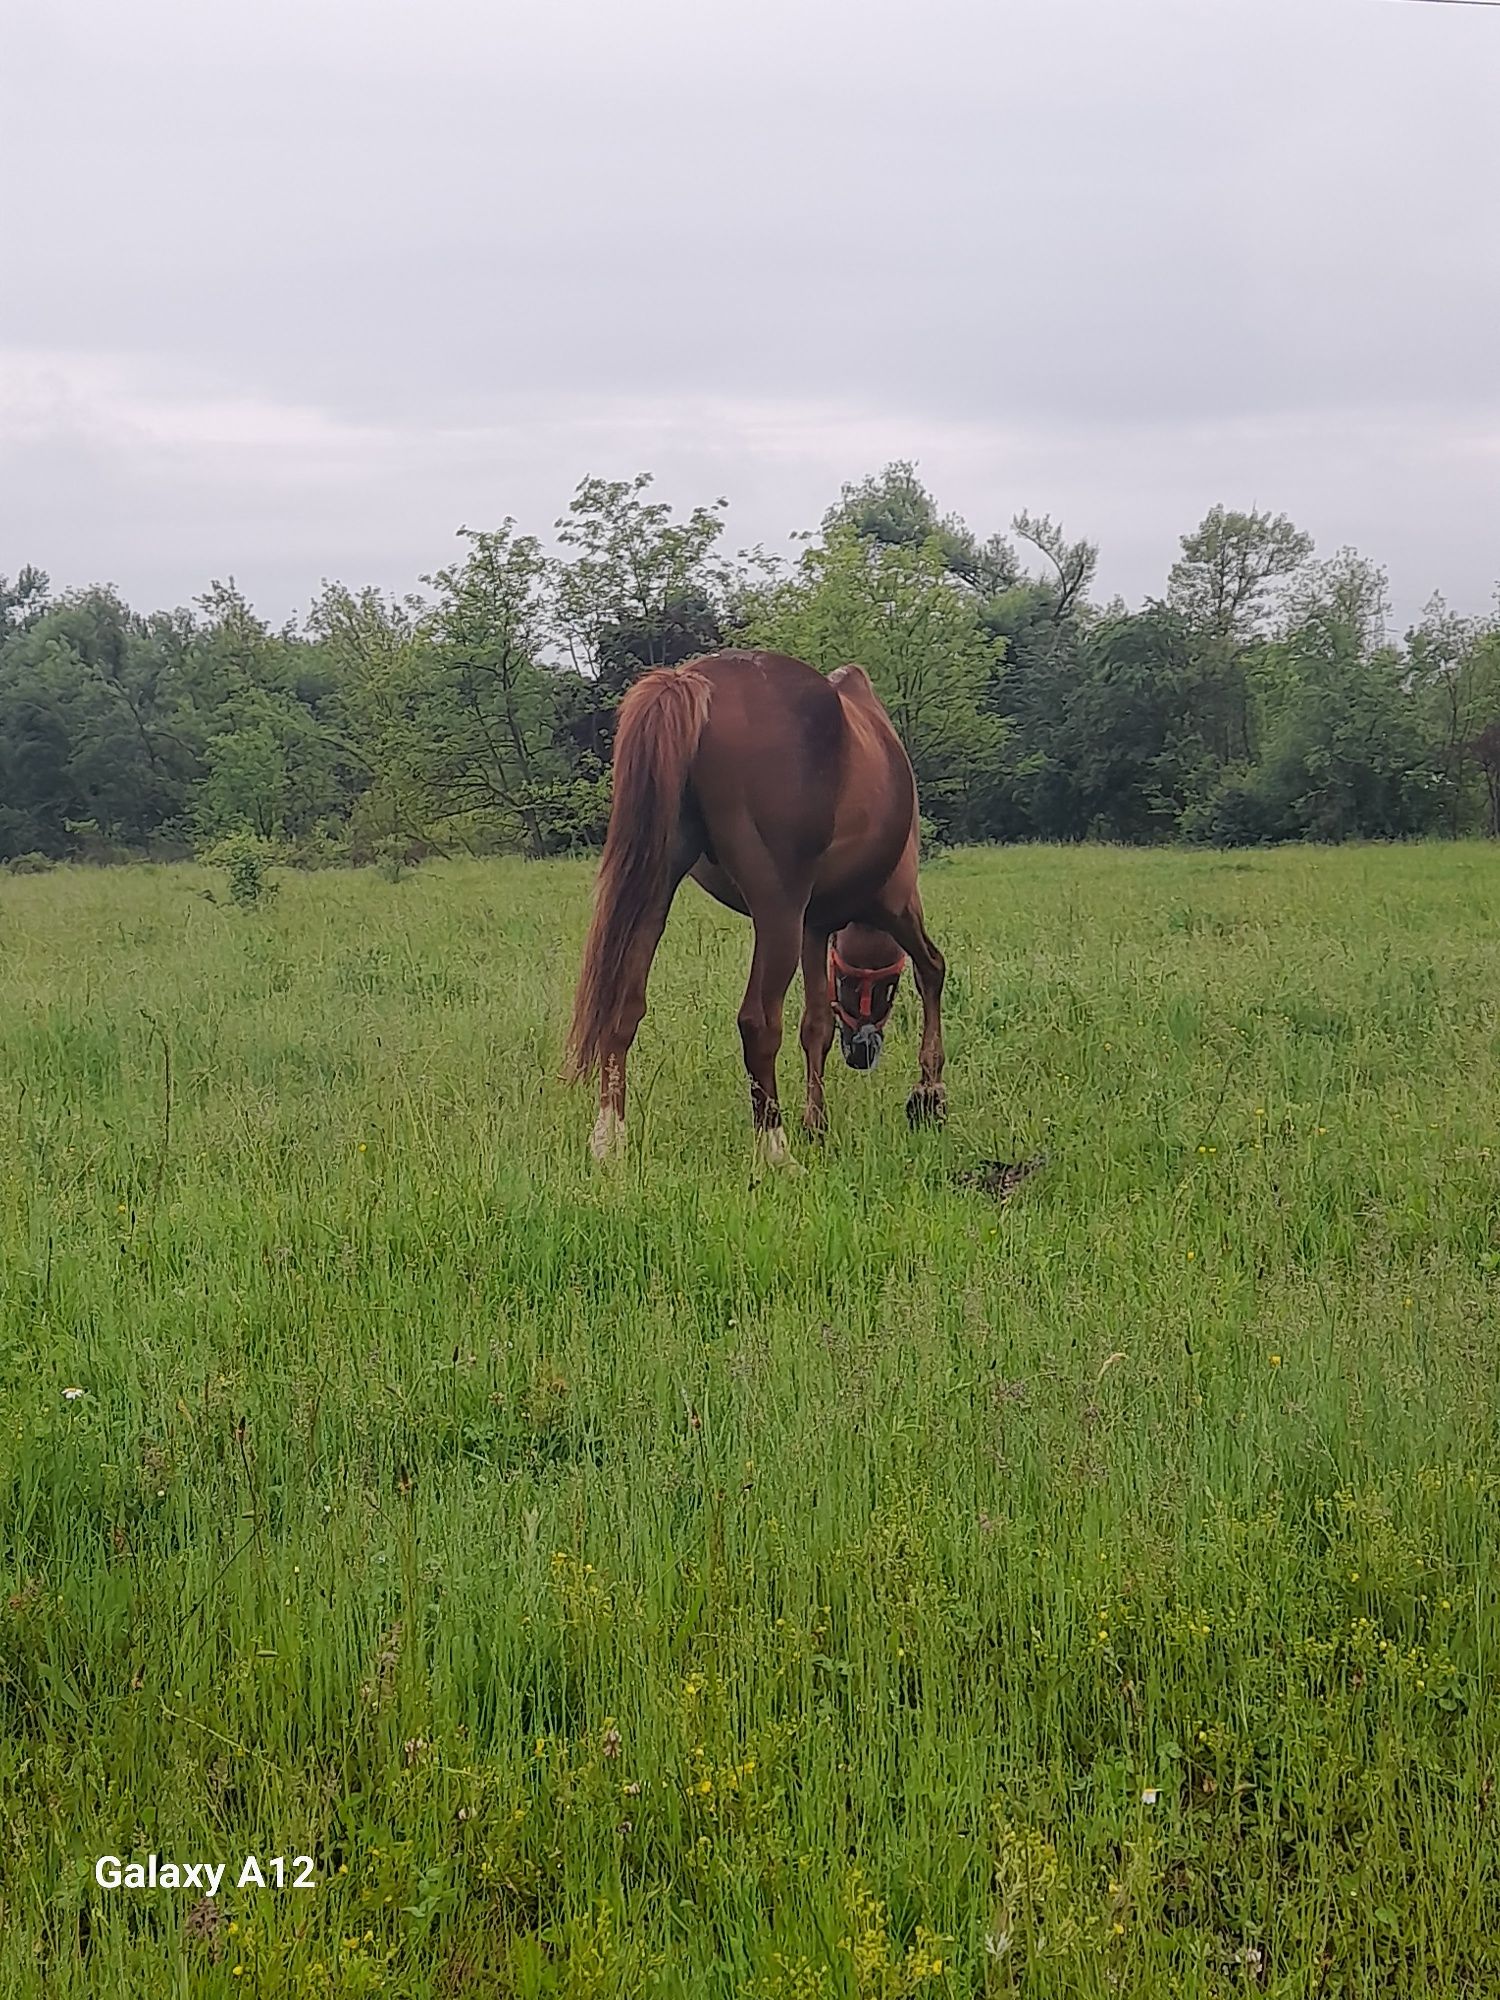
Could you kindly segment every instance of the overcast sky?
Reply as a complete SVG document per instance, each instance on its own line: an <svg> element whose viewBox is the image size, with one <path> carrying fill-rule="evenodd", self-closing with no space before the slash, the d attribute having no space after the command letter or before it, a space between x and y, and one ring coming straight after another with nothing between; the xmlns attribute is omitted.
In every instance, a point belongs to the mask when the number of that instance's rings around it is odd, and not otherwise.
<svg viewBox="0 0 1500 2000"><path fill-rule="evenodd" d="M1287 510L1327 554L1348 542L1387 565L1400 618L1440 587L1457 608L1484 610L1500 576L1500 9L1399 0L339 0L6 0L0 122L6 253L0 285L0 573L35 561L60 585L110 580L141 606L180 603L229 573L275 618L303 608L324 576L404 588L453 553L453 530L513 516L546 537L580 477L655 471L660 495L682 506L727 495L734 547L813 527L842 482L912 457L940 502L986 533L1029 506L1102 543L1101 588L1135 599L1161 587L1178 538L1213 502Z"/></svg>

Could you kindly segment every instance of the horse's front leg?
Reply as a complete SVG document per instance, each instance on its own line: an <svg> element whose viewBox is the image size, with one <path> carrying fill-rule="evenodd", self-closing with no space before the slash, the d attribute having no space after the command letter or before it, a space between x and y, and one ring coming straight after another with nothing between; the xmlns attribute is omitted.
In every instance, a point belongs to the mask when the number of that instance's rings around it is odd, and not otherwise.
<svg viewBox="0 0 1500 2000"><path fill-rule="evenodd" d="M806 1088L803 1121L804 1131L811 1137L822 1137L827 1125L824 1090L824 1068L835 1035L829 963L829 932L805 925L802 946L802 969L804 1001L800 1038L806 1061Z"/></svg>
<svg viewBox="0 0 1500 2000"><path fill-rule="evenodd" d="M751 1104L757 1154L768 1164L780 1166L791 1163L779 1106L776 1066L782 1035L785 996L797 966L802 930L801 909L779 904L769 910L751 908L755 927L755 943L749 979L738 1017L746 1068L750 1079Z"/></svg>
<svg viewBox="0 0 1500 2000"><path fill-rule="evenodd" d="M919 1082L907 1101L907 1112L910 1123L941 1122L946 1114L946 1091L943 1079L945 1057L942 1032L941 1004L946 972L944 957L926 932L920 899L914 891L905 909L882 916L880 920L908 954L922 1005L923 1017L919 1056Z"/></svg>

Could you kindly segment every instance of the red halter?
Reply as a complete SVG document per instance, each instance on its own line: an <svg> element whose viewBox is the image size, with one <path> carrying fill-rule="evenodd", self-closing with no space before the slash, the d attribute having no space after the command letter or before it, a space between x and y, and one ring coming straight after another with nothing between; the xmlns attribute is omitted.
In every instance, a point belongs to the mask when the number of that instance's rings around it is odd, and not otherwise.
<svg viewBox="0 0 1500 2000"><path fill-rule="evenodd" d="M906 955L902 952L893 964L882 968L851 967L842 959L830 940L832 1004L836 1018L851 1034L873 1020L873 989L883 981L897 978L906 965ZM841 979L853 982L858 988L858 1015L850 1015L839 999L837 982Z"/></svg>

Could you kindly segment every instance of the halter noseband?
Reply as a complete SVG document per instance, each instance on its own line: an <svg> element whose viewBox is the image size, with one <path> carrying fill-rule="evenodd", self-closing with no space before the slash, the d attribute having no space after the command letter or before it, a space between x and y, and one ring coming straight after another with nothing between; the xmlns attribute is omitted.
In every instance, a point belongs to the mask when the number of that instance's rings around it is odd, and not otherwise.
<svg viewBox="0 0 1500 2000"><path fill-rule="evenodd" d="M873 1022L873 989L885 980L898 978L906 963L906 954L902 952L892 965L881 968L852 967L842 959L830 940L830 959L833 976L831 982L833 1011L839 1023L851 1033ZM839 979L853 982L858 990L858 1015L851 1015L841 1003L838 994Z"/></svg>

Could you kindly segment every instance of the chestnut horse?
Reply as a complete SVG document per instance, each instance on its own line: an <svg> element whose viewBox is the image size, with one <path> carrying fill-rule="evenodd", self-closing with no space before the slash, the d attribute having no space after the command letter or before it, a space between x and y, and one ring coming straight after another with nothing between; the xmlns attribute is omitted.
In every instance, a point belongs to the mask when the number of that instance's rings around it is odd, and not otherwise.
<svg viewBox="0 0 1500 2000"><path fill-rule="evenodd" d="M800 1040L806 1057L805 1131L816 1136L825 1129L823 1070L837 1024L850 1067L873 1068L907 955L921 996L920 1079L906 1107L913 1123L944 1115L941 1003L945 962L926 932L918 889L918 805L911 763L863 667L847 664L826 677L802 662L772 652L728 651L643 676L621 704L614 754L613 802L572 1019L567 1071L574 1080L600 1072L600 1107L590 1146L599 1160L624 1149L626 1057L645 1011L648 974L675 892L686 875L755 925L751 973L738 1016L758 1150L774 1165L788 1160L775 1077L785 997L800 959L805 990Z"/></svg>

